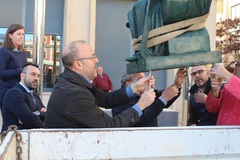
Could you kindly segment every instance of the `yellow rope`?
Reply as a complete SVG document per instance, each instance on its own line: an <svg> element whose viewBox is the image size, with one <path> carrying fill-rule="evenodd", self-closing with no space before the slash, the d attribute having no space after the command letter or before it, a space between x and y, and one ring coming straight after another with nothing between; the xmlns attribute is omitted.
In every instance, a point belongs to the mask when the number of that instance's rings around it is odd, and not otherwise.
<svg viewBox="0 0 240 160"><path fill-rule="evenodd" d="M204 24L209 14L206 14L206 15L194 18L171 24L156 28L156 29L149 31L147 44L147 48L163 43L180 35L188 31L191 31L198 30L204 27ZM142 42L142 35L137 38L138 39L133 39L132 42L135 50L140 50L141 40ZM181 28L185 28L188 27L187 29L183 29Z"/></svg>

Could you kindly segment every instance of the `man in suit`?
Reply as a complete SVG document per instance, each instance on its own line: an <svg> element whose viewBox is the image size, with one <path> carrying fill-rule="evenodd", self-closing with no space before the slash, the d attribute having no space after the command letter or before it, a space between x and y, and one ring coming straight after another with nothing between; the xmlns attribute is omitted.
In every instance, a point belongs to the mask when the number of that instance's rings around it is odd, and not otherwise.
<svg viewBox="0 0 240 160"><path fill-rule="evenodd" d="M85 41L74 41L67 45L64 50L62 59L64 67L65 67L64 72L57 77L55 85L47 106L48 110L45 119L44 127L49 128L94 128L117 127L123 127L130 126L138 122L142 113L142 111L154 101L156 96L154 90L152 89L147 90L148 85L154 85L155 81L154 76L147 76L134 83L130 86L122 89L111 92L105 92L93 86L91 82L97 75L97 65L99 61L91 47ZM111 108L129 102L131 97L135 96L136 92L144 92L137 103L116 117L110 117L98 107Z"/></svg>
<svg viewBox="0 0 240 160"><path fill-rule="evenodd" d="M41 78L40 71L38 67L38 66L32 63L28 63L22 67L22 72L20 75L20 82L18 83L11 89L7 92L3 102L2 114L3 120L3 124L2 131L6 131L10 125L14 125L18 126L18 129L20 129L43 128L43 123L45 116L46 109L42 102L41 102L40 98L37 94L33 92L36 88L39 82L40 76Z"/></svg>

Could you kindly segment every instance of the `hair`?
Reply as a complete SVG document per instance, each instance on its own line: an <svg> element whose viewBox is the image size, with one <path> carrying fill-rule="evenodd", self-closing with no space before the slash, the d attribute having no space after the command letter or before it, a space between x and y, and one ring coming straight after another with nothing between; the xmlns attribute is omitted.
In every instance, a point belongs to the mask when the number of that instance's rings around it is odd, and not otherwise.
<svg viewBox="0 0 240 160"><path fill-rule="evenodd" d="M40 70L39 66L36 64L29 62L22 67L22 72L26 72L28 66L32 66L38 68Z"/></svg>
<svg viewBox="0 0 240 160"><path fill-rule="evenodd" d="M208 71L211 67L211 64L203 64L201 65L196 65L199 66L205 66ZM191 71L193 67L196 67L194 66L190 66L192 67L189 67L190 72Z"/></svg>
<svg viewBox="0 0 240 160"><path fill-rule="evenodd" d="M124 88L125 86L126 81L131 81L132 75L133 74L128 74L126 68L123 72L122 77L120 83L121 81L121 88Z"/></svg>
<svg viewBox="0 0 240 160"><path fill-rule="evenodd" d="M9 38L9 34L13 34L15 32L20 29L24 29L24 27L20 24L12 24L8 27L3 44L3 46L4 46L9 49L13 49L15 48L14 44L13 44L11 39ZM23 53L25 50L22 45L22 43L19 47L18 45L18 50L21 50Z"/></svg>
<svg viewBox="0 0 240 160"><path fill-rule="evenodd" d="M78 54L79 50L77 47L77 44L85 44L87 43L83 40L77 40L79 41L74 41L67 45L64 51L63 50L62 58L63 66L67 68L71 68L72 66L74 61L78 58Z"/></svg>

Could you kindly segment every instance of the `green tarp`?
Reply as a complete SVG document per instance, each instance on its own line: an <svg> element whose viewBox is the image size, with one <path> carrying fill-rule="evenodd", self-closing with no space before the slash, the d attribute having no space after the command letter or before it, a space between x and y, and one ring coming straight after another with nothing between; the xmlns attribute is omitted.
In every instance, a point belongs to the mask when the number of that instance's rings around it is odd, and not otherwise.
<svg viewBox="0 0 240 160"><path fill-rule="evenodd" d="M174 68L179 67L179 65L175 67L172 64L168 67L167 62L164 64L158 64L152 68L145 63L149 59L155 58L158 59L164 56L165 61L168 61L168 56L172 56L169 58L174 60L175 54L180 54L184 53L185 57L182 66L190 66L194 64L190 62L194 59L193 53L201 54L201 52L208 52L210 55L210 42L208 33L204 26L202 26L209 12L211 4L211 0L140 0L135 2L132 8L128 14L129 25L131 33L133 40L137 39L141 36L140 40L136 41L134 47L138 48L133 56L125 59L130 62L127 66L128 73L143 71L163 69ZM167 26L178 23L184 21L184 26L186 23L186 26L181 27L177 26L180 29L168 31L164 28L163 31L167 31L166 33L157 32L156 31L157 35L151 36L150 31L156 30L158 28ZM179 35L160 44L152 45L154 46L149 47L151 40L155 42L157 37L161 42L164 36L171 37L172 32L184 32ZM187 26L188 22L187 21L201 17L202 16L206 16L202 23L195 25L200 28L194 29L189 31L188 29L196 24ZM221 54L220 52L214 55L215 59L211 57L211 62L209 62L210 60L202 60L198 63L193 63L196 65L204 63L220 62L221 60ZM198 23L199 18L193 23ZM188 53L191 55L189 59ZM176 60L180 57L176 57Z"/></svg>

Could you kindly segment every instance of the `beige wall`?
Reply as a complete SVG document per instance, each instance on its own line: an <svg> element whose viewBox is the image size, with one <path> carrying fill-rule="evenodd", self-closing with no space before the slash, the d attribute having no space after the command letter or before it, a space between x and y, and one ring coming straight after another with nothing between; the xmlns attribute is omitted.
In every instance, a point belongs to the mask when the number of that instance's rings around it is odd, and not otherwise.
<svg viewBox="0 0 240 160"><path fill-rule="evenodd" d="M95 38L96 18L96 0L65 0L64 9L64 16L63 37L63 45L62 43L63 48L69 43L72 41L77 40L84 40L89 43L92 47L94 50L95 46ZM42 100L44 105L47 106L48 100L50 96L50 92L44 92L42 96Z"/></svg>
<svg viewBox="0 0 240 160"><path fill-rule="evenodd" d="M65 6L64 11L65 9L64 18L63 39L63 46L64 46L70 42L76 40L84 40L88 42L94 49L95 45L95 33L96 23L95 25L96 19L96 0L65 0Z"/></svg>

